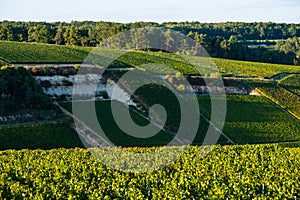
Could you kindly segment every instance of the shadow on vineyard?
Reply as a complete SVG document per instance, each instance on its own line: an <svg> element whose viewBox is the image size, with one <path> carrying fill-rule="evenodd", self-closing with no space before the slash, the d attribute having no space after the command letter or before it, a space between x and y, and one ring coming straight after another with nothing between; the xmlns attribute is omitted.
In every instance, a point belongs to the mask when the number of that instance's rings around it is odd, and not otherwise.
<svg viewBox="0 0 300 200"><path fill-rule="evenodd" d="M84 147L82 143L75 130L70 127L70 121L55 121L36 123L24 125L14 125L6 127L0 127L0 135L1 141L0 146L0 150L10 149L14 149L18 150L23 149L44 149L65 148L69 148Z"/></svg>

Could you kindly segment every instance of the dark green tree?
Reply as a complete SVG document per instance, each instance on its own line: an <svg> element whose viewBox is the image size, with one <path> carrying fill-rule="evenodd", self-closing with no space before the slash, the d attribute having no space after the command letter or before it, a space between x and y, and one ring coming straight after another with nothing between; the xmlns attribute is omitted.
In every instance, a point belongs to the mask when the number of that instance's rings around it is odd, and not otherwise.
<svg viewBox="0 0 300 200"><path fill-rule="evenodd" d="M6 23L2 23L2 24L0 28L0 40L5 40L12 41L13 39L13 33L11 27L9 27Z"/></svg>

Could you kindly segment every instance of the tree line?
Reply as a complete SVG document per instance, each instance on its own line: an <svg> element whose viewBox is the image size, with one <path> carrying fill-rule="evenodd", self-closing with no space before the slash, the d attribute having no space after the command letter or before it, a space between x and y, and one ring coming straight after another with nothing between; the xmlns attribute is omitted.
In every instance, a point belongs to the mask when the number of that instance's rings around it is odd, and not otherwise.
<svg viewBox="0 0 300 200"><path fill-rule="evenodd" d="M299 65L300 63L300 38L294 37L293 38L289 38L286 40L282 40L277 42L275 46L275 49L286 54L286 55L290 55L294 56L294 63L295 65Z"/></svg>
<svg viewBox="0 0 300 200"><path fill-rule="evenodd" d="M143 27L163 27L178 31L190 37L195 40L205 48L211 56L215 57L275 63L292 64L297 64L299 59L297 51L287 51L277 47L272 51L263 47L251 48L244 44L249 40L274 40L283 39L275 46L282 46L285 40L300 37L300 24L294 24L263 22L246 23L240 22L212 23L188 22L168 22L164 23L144 22L127 23L82 21L83 22L73 21L69 23L63 22L25 22L3 21L0 24L0 40L45 43L61 45L88 46L92 47L102 45L104 41L121 32ZM167 46L175 45L176 38L172 38L172 35L166 31L162 33L163 37L163 44ZM132 44L122 44L125 42L121 41L114 41L115 46L132 46ZM143 33L136 34L131 36L137 40L143 39Z"/></svg>

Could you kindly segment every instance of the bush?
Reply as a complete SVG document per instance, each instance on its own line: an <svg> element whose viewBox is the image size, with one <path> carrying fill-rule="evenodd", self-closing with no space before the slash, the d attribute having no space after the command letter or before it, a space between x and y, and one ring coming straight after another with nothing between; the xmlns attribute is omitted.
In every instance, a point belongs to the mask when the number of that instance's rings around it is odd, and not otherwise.
<svg viewBox="0 0 300 200"><path fill-rule="evenodd" d="M52 87L52 85L49 80L44 80L40 82L41 87L48 88Z"/></svg>
<svg viewBox="0 0 300 200"><path fill-rule="evenodd" d="M67 80L63 80L62 83L63 81L63 86L73 86L73 83L72 82Z"/></svg>
<svg viewBox="0 0 300 200"><path fill-rule="evenodd" d="M186 90L186 86L183 84L179 84L181 85L178 85L176 89L181 92L184 92Z"/></svg>
<svg viewBox="0 0 300 200"><path fill-rule="evenodd" d="M78 70L79 72L80 66L79 64L75 64L74 67L74 68L77 72Z"/></svg>

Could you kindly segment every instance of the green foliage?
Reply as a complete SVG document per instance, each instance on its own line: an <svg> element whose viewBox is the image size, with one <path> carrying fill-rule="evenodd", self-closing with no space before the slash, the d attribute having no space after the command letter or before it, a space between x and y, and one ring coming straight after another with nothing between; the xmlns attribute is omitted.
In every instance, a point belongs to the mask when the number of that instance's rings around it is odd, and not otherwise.
<svg viewBox="0 0 300 200"><path fill-rule="evenodd" d="M299 47L300 43L300 38L295 37L293 38L289 38L286 40L280 40L276 43L275 48L280 51L282 51L287 54L290 53L297 53L300 49Z"/></svg>
<svg viewBox="0 0 300 200"><path fill-rule="evenodd" d="M37 65L33 67L26 67L27 70L30 71L33 76L53 76L58 75L65 76L76 75L77 73L76 69L69 67L50 66L41 66Z"/></svg>
<svg viewBox="0 0 300 200"><path fill-rule="evenodd" d="M32 27L28 30L28 41L32 42L45 43L49 43L51 39L50 37L50 33L48 27L44 25L43 26L39 25Z"/></svg>
<svg viewBox="0 0 300 200"><path fill-rule="evenodd" d="M175 76L178 81L183 80L184 79L183 75L179 72L176 72Z"/></svg>
<svg viewBox="0 0 300 200"><path fill-rule="evenodd" d="M65 121L52 121L54 122L39 123L24 125L14 126L16 125L10 126L0 127L0 135L1 141L0 146L0 150L11 149L43 149L62 148L62 147L66 148L83 147L83 146L77 134L71 127L69 122Z"/></svg>
<svg viewBox="0 0 300 200"><path fill-rule="evenodd" d="M22 108L26 107L37 108L46 108L50 107L50 102L46 95L42 91L41 87L37 84L35 80L31 75L29 71L24 68L20 67L2 67L0 71L0 113L7 112L7 110Z"/></svg>
<svg viewBox="0 0 300 200"><path fill-rule="evenodd" d="M40 150L8 150L0 152L0 198L5 199L19 198L26 199L38 198L43 199L53 198L58 199L163 199L227 199L292 199L300 194L299 168L300 164L300 150L296 148L283 148L276 145L250 145L238 146L215 146L206 158L198 155L206 148L200 147L190 147L179 159L167 166L156 171L142 174L126 173L115 170L106 166L95 158L85 149L56 149L44 151ZM131 148L125 150L137 152L148 151L155 148L147 149ZM164 147L169 149L168 154L182 147ZM135 161L139 166L139 160ZM161 163L153 163L157 166ZM261 189L264 184L264 191Z"/></svg>
<svg viewBox="0 0 300 200"><path fill-rule="evenodd" d="M75 66L74 64L74 68L77 72L80 68L80 65L76 64Z"/></svg>
<svg viewBox="0 0 300 200"><path fill-rule="evenodd" d="M63 35L64 39L64 40L66 43L66 45L74 46L75 45L79 45L79 40L78 29L76 29L72 26L70 27L68 27Z"/></svg>

